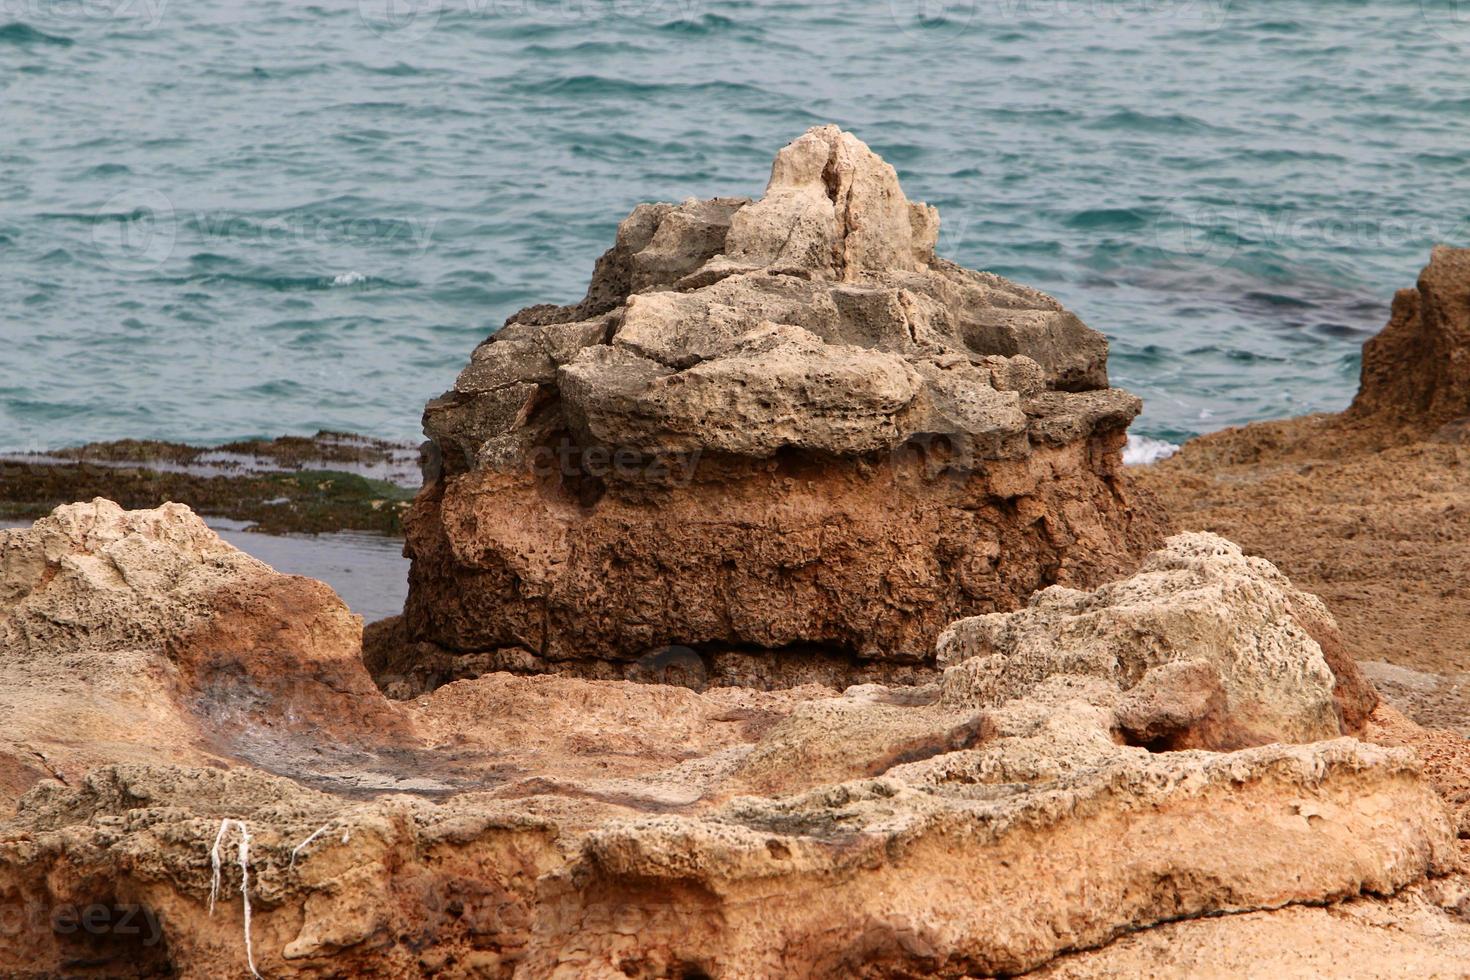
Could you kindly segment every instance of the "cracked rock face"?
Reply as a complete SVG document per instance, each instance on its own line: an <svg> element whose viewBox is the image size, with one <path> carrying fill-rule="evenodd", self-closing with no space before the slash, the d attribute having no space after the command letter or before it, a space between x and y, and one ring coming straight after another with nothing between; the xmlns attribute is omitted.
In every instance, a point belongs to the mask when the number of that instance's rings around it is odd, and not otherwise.
<svg viewBox="0 0 1470 980"><path fill-rule="evenodd" d="M30 530L0 532L0 700L0 772L23 776L0 785L0 974L31 976L333 977L601 977L967 976L1018 973L1162 924L1393 893L1455 866L1451 815L1410 752L1341 735L1331 701L1342 682L1297 616L1308 600L1275 570L1208 534L1176 537L1138 575L1086 594L1051 591L1022 613L958 623L945 637L943 676L927 684L755 691L490 673L399 703L377 694L357 660L355 623L325 586L274 572L221 542L182 506L130 513L102 501L62 508ZM1179 751L1141 731L1174 732L1181 718L1198 733L1248 731L1257 744L1230 751L1203 736ZM1470 927L1435 912L1447 949L1470 948ZM106 928L67 928L81 914L99 915ZM41 723L64 706L64 727ZM1400 722L1398 741L1420 737Z"/></svg>
<svg viewBox="0 0 1470 980"><path fill-rule="evenodd" d="M830 126L812 129L778 153L764 197L639 206L622 224L580 304L524 309L476 351L452 390L425 408L430 463L408 527L412 587L402 630L424 659L506 667L615 677L652 650L676 644L694 649L716 679L780 684L780 664L826 656L836 680L892 678L897 665L930 665L937 632L958 616L1013 607L1035 588L1054 583L1089 585L1124 568L1157 539L1151 518L1133 512L1120 471L1119 448L1140 401L1107 383L1106 340L1045 294L935 257L938 212L906 199L893 169L852 135ZM753 672L748 655L773 652L777 659Z"/></svg>

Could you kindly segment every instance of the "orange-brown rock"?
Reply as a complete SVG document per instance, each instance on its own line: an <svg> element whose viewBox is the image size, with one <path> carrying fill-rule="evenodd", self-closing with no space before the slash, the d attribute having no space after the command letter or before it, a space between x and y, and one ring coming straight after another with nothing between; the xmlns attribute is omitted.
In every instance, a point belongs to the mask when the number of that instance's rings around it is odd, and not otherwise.
<svg viewBox="0 0 1470 980"><path fill-rule="evenodd" d="M788 683L812 662L830 658L842 667L830 680L893 680L909 665L931 664L933 640L948 623L962 615L1013 607L1047 583L1093 583L1125 566L1146 537L1122 496L1116 437L1038 450L1030 456L939 479L929 471L943 462L921 452L863 463L786 454L770 460L705 461L689 484L658 485L612 477L591 508L565 497L565 488L491 470L446 478L422 492L409 522L408 547L414 559L406 621L413 638L453 651L515 651L492 667L553 671L592 655L618 662L603 676L625 676L644 654L675 643L698 650L714 680L761 685ZM795 663L771 667L748 661L741 648L784 651Z"/></svg>
<svg viewBox="0 0 1470 980"><path fill-rule="evenodd" d="M1389 325L1364 344L1360 388L1347 416L1387 424L1398 424L1423 431L1470 418L1470 249L1439 246L1433 250L1429 264L1422 270L1416 288L1400 290L1394 297Z"/></svg>
<svg viewBox="0 0 1470 980"><path fill-rule="evenodd" d="M778 153L764 197L641 206L624 221L581 304L525 310L477 349L452 390L426 407L427 483L406 523L411 572L399 677L471 676L487 668L626 676L643 657L672 645L689 649L711 679L775 686L819 675L836 682L907 679L932 668L933 641L958 616L1015 607L1037 588L1056 583L1091 585L1128 568L1157 540L1155 523L1131 504L1119 458L1125 430L1141 403L1106 381L1106 340L1045 294L935 257L938 213L906 199L893 170L852 135L829 126L811 130Z"/></svg>
<svg viewBox="0 0 1470 980"><path fill-rule="evenodd" d="M0 719L0 759L30 785L7 785L0 840L0 976L591 977L963 976L1021 972L1165 923L1268 910L1364 907L1442 930L1369 950L1386 963L1396 949L1432 965L1465 946L1470 927L1454 920L1456 815L1442 798L1463 788L1466 756L1380 709L1368 726L1393 747L1335 736L1329 672L1319 646L1292 618L1299 597L1276 571L1207 536L1185 536L1112 592L1112 636L1126 633L1125 605L1156 624L1134 652L1112 645L1122 670L1054 648L1054 622L1017 615L1005 628L1021 641L958 660L931 684L757 691L490 673L397 703L377 695L356 663L356 625L330 592L275 573L224 544L183 507L126 513L103 501L63 508L33 529L0 532L0 696L17 714ZM1219 680L1223 720L1276 741L1236 751L1155 751L1119 736L1139 706L1137 692L1176 664L1209 666ZM1155 683L1155 702L1188 714L1192 687ZM1213 588L1224 627L1199 639ZM1194 605L1173 617L1162 606L1186 595ZM1005 675L1005 692L976 680ZM1428 780L1414 753L1428 747Z"/></svg>

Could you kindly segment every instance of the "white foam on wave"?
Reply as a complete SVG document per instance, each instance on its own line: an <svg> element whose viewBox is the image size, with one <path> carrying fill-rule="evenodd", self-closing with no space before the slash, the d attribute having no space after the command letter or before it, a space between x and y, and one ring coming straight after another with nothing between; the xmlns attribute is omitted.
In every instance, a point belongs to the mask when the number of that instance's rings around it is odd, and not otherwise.
<svg viewBox="0 0 1470 980"><path fill-rule="evenodd" d="M359 284L365 282L368 277L364 274L357 271L351 271L335 276L332 280L332 286L346 286Z"/></svg>
<svg viewBox="0 0 1470 980"><path fill-rule="evenodd" d="M1146 465L1166 459L1173 455L1179 450L1180 446L1170 442L1145 436L1140 436L1129 433L1123 452L1123 463L1130 466Z"/></svg>

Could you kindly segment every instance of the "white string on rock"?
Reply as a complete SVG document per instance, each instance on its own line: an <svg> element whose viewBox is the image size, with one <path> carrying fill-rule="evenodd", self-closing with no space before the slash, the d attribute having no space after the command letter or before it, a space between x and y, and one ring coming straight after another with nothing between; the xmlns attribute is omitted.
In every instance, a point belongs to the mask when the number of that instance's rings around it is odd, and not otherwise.
<svg viewBox="0 0 1470 980"><path fill-rule="evenodd" d="M330 828L330 823L323 825L316 830L292 849L290 856L289 867L294 868L299 852L301 851L314 840Z"/></svg>
<svg viewBox="0 0 1470 980"><path fill-rule="evenodd" d="M243 938L249 971L256 980L264 980L255 965L251 932L252 910L249 895L249 850L250 840L248 828L244 821L228 818L222 820L211 851L212 880L208 914L213 914L221 883L221 848L226 834L232 825L238 832L237 858L242 878L241 889L243 909Z"/></svg>

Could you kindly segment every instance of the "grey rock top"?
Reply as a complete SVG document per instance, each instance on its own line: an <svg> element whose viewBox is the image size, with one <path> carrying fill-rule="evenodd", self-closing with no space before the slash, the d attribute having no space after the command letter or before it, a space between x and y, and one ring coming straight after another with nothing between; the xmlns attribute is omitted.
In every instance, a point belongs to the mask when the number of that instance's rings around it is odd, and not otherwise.
<svg viewBox="0 0 1470 980"><path fill-rule="evenodd" d="M891 450L918 436L960 437L981 458L1025 457L1035 444L1061 444L1127 425L1142 407L1136 396L1107 386L1107 341L1049 296L992 274L968 270L933 254L940 222L936 208L906 200L894 169L851 134L830 125L811 129L777 154L764 197L640 205L620 224L614 246L598 260L585 299L571 307L535 306L519 312L477 350L452 390L426 408L425 431L455 469L507 465L550 429L569 430L578 442L654 454L708 450L761 458L787 447L847 456Z"/></svg>

